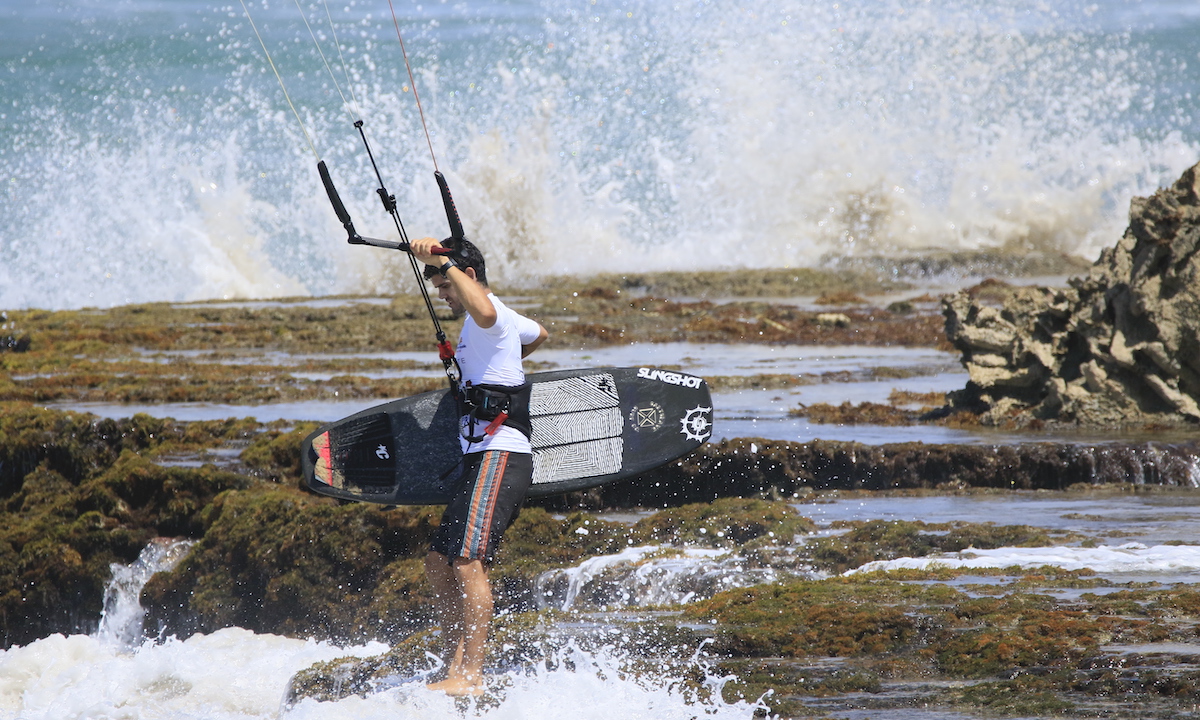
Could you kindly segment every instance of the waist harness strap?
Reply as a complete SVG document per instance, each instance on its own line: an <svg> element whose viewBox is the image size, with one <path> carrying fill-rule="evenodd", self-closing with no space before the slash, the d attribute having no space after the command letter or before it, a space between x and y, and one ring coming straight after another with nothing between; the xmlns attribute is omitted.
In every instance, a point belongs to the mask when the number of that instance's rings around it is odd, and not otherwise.
<svg viewBox="0 0 1200 720"><path fill-rule="evenodd" d="M462 414L469 418L467 425L463 429L463 437L470 442L476 443L495 433L502 424L515 428L527 437L531 438L530 399L532 385L528 382L520 386L506 386L490 384L467 385L459 395L460 401L464 407ZM476 435L476 427L479 422L488 422L482 434Z"/></svg>

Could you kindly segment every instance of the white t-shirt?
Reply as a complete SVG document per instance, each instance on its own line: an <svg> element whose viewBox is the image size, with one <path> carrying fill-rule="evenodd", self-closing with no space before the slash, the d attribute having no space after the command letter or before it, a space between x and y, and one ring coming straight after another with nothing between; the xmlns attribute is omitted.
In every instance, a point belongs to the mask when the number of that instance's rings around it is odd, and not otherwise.
<svg viewBox="0 0 1200 720"><path fill-rule="evenodd" d="M521 355L522 346L534 342L540 334L539 324L515 312L498 300L494 294L489 293L488 297L497 312L496 322L489 328L480 328L468 314L465 320L456 350L456 354L462 373L463 382L516 386L522 385L525 381ZM516 428L505 425L479 443L472 443L460 436L463 453L496 450L531 453L530 441ZM488 423L480 421L476 423L474 434L480 436ZM460 423L468 421L465 415Z"/></svg>

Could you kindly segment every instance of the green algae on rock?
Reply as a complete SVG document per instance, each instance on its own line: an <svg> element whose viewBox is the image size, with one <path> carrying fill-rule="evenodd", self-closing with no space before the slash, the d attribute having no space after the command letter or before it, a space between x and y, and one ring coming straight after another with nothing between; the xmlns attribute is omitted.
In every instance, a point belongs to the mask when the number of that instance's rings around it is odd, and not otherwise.
<svg viewBox="0 0 1200 720"><path fill-rule="evenodd" d="M631 535L640 543L662 543L727 548L739 547L759 538L777 538L782 542L791 540L794 536L811 532L815 529L815 524L807 518L803 517L790 505L783 502L728 497L716 499L707 503L694 503L664 510L642 519L633 526Z"/></svg>
<svg viewBox="0 0 1200 720"><path fill-rule="evenodd" d="M121 421L101 420L89 416L8 404L0 405L0 478L5 521L0 528L0 621L5 645L23 644L55 632L86 632L96 628L112 563L131 563L152 538L164 535L197 537L202 509L220 492L245 485L249 479L208 466L199 468L163 467L144 457L170 449L205 447L246 431L243 423L210 423L187 427L143 416Z"/></svg>
<svg viewBox="0 0 1200 720"><path fill-rule="evenodd" d="M341 505L286 486L260 485L218 496L204 512L205 534L175 571L154 576L143 591L149 626L180 636L236 625L254 631L345 640L395 639L428 625L432 619L429 589L417 580L420 569L413 566L412 558L422 555L439 517L432 507L409 507L390 510L362 504Z"/></svg>
<svg viewBox="0 0 1200 720"><path fill-rule="evenodd" d="M112 308L108 310L14 311L15 321L36 340L24 353L0 353L0 401L161 403L166 402L214 402L244 404L330 398L396 398L442 387L427 316L417 295L391 298L351 297L321 299L295 298L256 302L162 303ZM749 282L741 272L698 274L677 273L615 280L569 278L519 292L524 311L551 329L550 347L591 348L623 342L728 342L936 347L946 344L941 319L934 311L902 314L866 307L846 311L847 324L832 326L819 322L817 315L789 304L752 300L743 290L761 287L761 271ZM815 283L836 293L850 283L858 293L865 287L893 288L896 283L837 279L838 273L781 270L780 287L797 291ZM707 285L746 299L718 304L707 300L677 300L618 290L632 282L662 295ZM429 363L388 358L389 353L428 351ZM429 370L429 375L396 375L399 370ZM454 334L457 321L444 317L447 331ZM797 285L801 274L811 279Z"/></svg>
<svg viewBox="0 0 1200 720"><path fill-rule="evenodd" d="M1189 608L1197 595L1190 587L1128 589L1115 595L1084 595L1081 600L1058 600L1054 596L1017 590L978 598L942 583L911 584L882 574L815 581L793 580L723 593L683 608L684 617L715 624L717 649L733 658L722 666L738 675L740 681L729 689L734 692L775 691L765 700L777 712L802 712L816 698L857 691L885 695L883 685L911 684L927 706L989 708L1002 714L1026 712L1031 708L1066 710L1090 703L1152 702L1142 717L1168 717L1200 698L1194 655L1174 653L1172 666L1163 665L1162 682L1131 683L1119 644L1195 640L1194 614L1179 617L1158 604ZM889 701L881 697L876 707L889 707ZM1024 586L1039 584L1035 574Z"/></svg>
<svg viewBox="0 0 1200 720"><path fill-rule="evenodd" d="M766 269L717 271L671 271L640 273L608 274L580 277L542 279L541 286L547 290L572 290L580 286L587 286L586 295L616 299L621 294L714 298L731 297L792 297L847 292L875 294L903 290L911 287L907 283L884 277L885 273L805 268L784 269L770 268Z"/></svg>
<svg viewBox="0 0 1200 720"><path fill-rule="evenodd" d="M273 427L262 433L258 434L240 454L240 459L257 476L274 482L300 484L302 480L301 456L299 450L302 440L314 431L320 424L315 422L302 422L286 427Z"/></svg>

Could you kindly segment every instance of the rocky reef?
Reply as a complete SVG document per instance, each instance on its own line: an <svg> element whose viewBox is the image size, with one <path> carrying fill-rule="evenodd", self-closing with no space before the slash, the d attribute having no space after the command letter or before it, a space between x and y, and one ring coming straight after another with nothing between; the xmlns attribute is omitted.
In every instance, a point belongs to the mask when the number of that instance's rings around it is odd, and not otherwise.
<svg viewBox="0 0 1200 720"><path fill-rule="evenodd" d="M1195 425L1200 419L1200 164L1189 169L1172 186L1131 202L1129 227L1116 247L1105 250L1086 277L1073 279L1067 289L1032 287L1013 290L999 307L966 291L943 300L947 337L961 351L971 379L967 388L952 395L951 406L978 411L986 424L1024 426L1040 422L1059 422L1095 427L1124 427L1154 425Z"/></svg>
<svg viewBox="0 0 1200 720"><path fill-rule="evenodd" d="M174 570L155 576L143 592L148 632L183 636L236 625L255 631L350 640L403 638L432 624L420 560L439 515L438 508L345 505L301 491L295 447L313 426L303 422L289 427L246 420L181 423L140 415L121 421L0 402L0 627L3 646L26 643L54 632L89 632L96 627L111 563L130 563L150 540L163 535L197 540L189 556ZM1092 446L1047 443L1021 446L926 445L918 443L877 446L832 442L794 443L747 438L707 445L691 456L634 481L541 500L526 510L507 536L496 579L499 606L514 613L536 609L535 582L541 573L643 543L719 547L750 544L771 532L784 538L809 531L787 504L832 491L962 492L1107 487L1196 486L1200 479L1192 444ZM879 556L815 543L810 563L836 571ZM659 508L630 524L610 522L588 512L625 508Z"/></svg>
<svg viewBox="0 0 1200 720"><path fill-rule="evenodd" d="M163 463L163 453L195 450L207 444L245 438L248 424L236 421L182 425L143 416L115 422L86 415L48 411L21 404L0 404L0 571L0 639L5 647L27 643L51 633L94 630L99 620L105 586L111 574L111 563L131 563L148 542L159 536L196 537L202 533L202 511L221 492L249 485L253 479L208 465L200 468L178 467Z"/></svg>
<svg viewBox="0 0 1200 720"><path fill-rule="evenodd" d="M1200 487L1200 470L1195 443L1122 443L1090 445L1075 443L1032 443L1017 445L972 445L905 443L881 445L817 440L805 443L766 440L761 438L737 438L705 445L687 458L652 471L636 482L616 483L589 491L543 499L548 506L602 508L661 507L710 501L722 497L796 498L825 490L936 490L952 492L968 488L987 488L999 490L1064 490L1075 487L1162 485L1185 488Z"/></svg>
<svg viewBox="0 0 1200 720"><path fill-rule="evenodd" d="M621 672L647 678L670 676L695 690L764 701L780 717L807 717L862 708L938 707L1021 715L1072 712L1116 718L1170 718L1200 700L1198 659L1181 653L1196 639L1197 594L1192 587L1128 582L1115 588L1080 570L898 571L839 575L867 562L1002 547L1108 544L1111 537L1012 524L808 519L798 508L850 496L1053 494L1068 498L1131 494L1189 498L1200 485L1200 450L1189 432L1093 444L1064 431L1054 443L1039 435L971 444L792 442L749 437L719 441L630 482L530 502L507 535L493 578L498 610L492 663L512 670L566 663L566 648L619 654ZM426 671L437 638L420 562L441 508L343 504L302 491L297 446L317 423L229 420L182 423L141 414L116 421L29 404L96 401L261 403L297 399L396 397L439 385L440 378L398 374L422 365L378 356L381 350L423 349L424 310L405 297L382 302L359 298L318 306L299 301L140 306L107 310L17 312L0 333L0 642L7 648L58 633L92 632L100 619L103 590L115 568L162 535L194 541L180 565L152 577L141 593L147 636L185 636L233 626L294 637L393 643L387 655L322 662L294 677L288 702L370 693ZM1021 289L991 281L947 302L957 344L972 365L972 384L939 423L1010 423L1177 424L1189 428L1189 415L1144 377L1190 398L1199 366L1187 303L1186 224L1181 218L1198 205L1194 183L1145 200L1140 222L1088 277L1063 290ZM595 278L530 290L523 300L572 347L599 347L632 336L657 341L948 347L935 297L901 285L868 283L853 277L795 271L686 277L669 274ZM941 395L896 392L884 404L809 404L796 411L822 424L908 424L924 420ZM710 377L715 392L901 378L945 369L901 366ZM666 576L686 564L669 593L645 594L630 578ZM1079 374L1063 379L1057 416L1041 390L1070 366ZM858 294L913 292L884 309ZM813 308L769 300L802 292L814 297ZM1005 377L997 358L1024 358ZM698 681L719 676L729 681L714 691ZM1020 376L1034 354L1046 362ZM1119 385L1138 378L1140 395ZM1106 312L1117 329L1101 330Z"/></svg>
<svg viewBox="0 0 1200 720"><path fill-rule="evenodd" d="M960 710L972 717L1104 717L1116 720L1176 718L1200 697L1200 680L1191 646L1200 595L1192 585L1132 582L1115 585L1087 570L996 568L874 571L814 579L812 572L836 574L870 560L1009 546L1041 546L1089 539L1032 527L875 520L834 523L840 534L812 533L789 560L794 572L774 581L717 592L649 614L578 612L504 612L495 620L491 662L506 672L490 676L483 704L500 704L510 685L509 677L580 660L566 649L619 657L618 672L651 684L664 675L691 686L699 710L706 697L701 678L715 674L729 680L718 688L725 700L760 698L774 717L842 717L838 712L870 710L899 712L916 707ZM430 657L439 650L434 633L418 631L379 656L342 658L314 665L292 677L284 705L311 699L330 701L420 682L438 671ZM701 536L695 530L724 511L787 514L785 504L728 504L709 513L695 506L657 515L654 527L693 530L655 538L688 545ZM780 543L764 533L738 548L740 540L724 546L747 563L769 559ZM784 533L802 528L766 523Z"/></svg>

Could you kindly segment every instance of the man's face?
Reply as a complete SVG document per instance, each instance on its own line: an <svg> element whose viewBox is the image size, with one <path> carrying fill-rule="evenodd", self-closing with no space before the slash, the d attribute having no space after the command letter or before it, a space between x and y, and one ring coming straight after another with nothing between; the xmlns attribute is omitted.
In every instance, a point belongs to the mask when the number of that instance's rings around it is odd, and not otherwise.
<svg viewBox="0 0 1200 720"><path fill-rule="evenodd" d="M439 274L435 274L430 281L438 293L438 297L446 302L454 318L460 318L464 314L465 310L458 297L457 292L449 280Z"/></svg>

